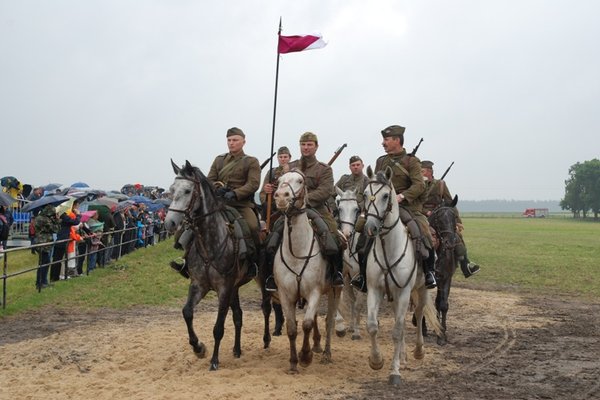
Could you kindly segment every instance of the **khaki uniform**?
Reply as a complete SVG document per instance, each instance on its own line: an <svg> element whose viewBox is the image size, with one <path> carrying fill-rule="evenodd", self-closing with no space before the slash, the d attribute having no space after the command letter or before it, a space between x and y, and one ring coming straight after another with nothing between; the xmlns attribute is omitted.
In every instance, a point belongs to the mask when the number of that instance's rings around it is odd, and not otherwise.
<svg viewBox="0 0 600 400"><path fill-rule="evenodd" d="M325 163L318 161L314 155L310 157L302 157L300 160L296 160L289 163L290 170L296 168L303 172L306 178L307 196L307 205L318 212L329 227L330 232L334 233L334 236L337 240L337 224L326 204L333 194L334 190L333 179L333 173L331 167Z"/></svg>
<svg viewBox="0 0 600 400"><path fill-rule="evenodd" d="M338 181L335 186L339 188L343 191L353 190L356 191L358 203L361 209L364 209L364 191L366 187L368 182L368 178L363 174L359 176L356 176L352 174L344 174Z"/></svg>
<svg viewBox="0 0 600 400"><path fill-rule="evenodd" d="M397 194L401 194L405 197L400 204L410 211L410 212L419 225L422 234L426 239L426 244L432 247L433 241L429 229L429 225L427 219L423 214L423 206L424 194L426 189L425 184L421 171L420 160L415 156L409 156L405 149L399 154L393 155L387 154L377 159L375 171L380 171L385 170L388 166L393 170L392 183Z"/></svg>
<svg viewBox="0 0 600 400"><path fill-rule="evenodd" d="M425 180L426 185L425 198L423 205L423 213L426 214L432 211L445 201L446 205L451 203L453 199L445 182L441 180L434 179L432 180ZM454 213L455 213L457 222L462 223L458 210L454 206Z"/></svg>
<svg viewBox="0 0 600 400"><path fill-rule="evenodd" d="M258 220L254 211L254 194L259 189L260 183L260 166L258 161L255 157L247 156L243 151L236 155L228 153L217 156L213 162L207 177L212 183L221 182L235 192L237 200L227 202L228 205L236 208L247 222L252 231L258 231Z"/></svg>
<svg viewBox="0 0 600 400"><path fill-rule="evenodd" d="M266 183L271 183L276 185L277 181L284 173L283 166L279 166L271 169L271 173L267 172L264 177L263 182L263 188ZM267 195L262 188L259 196L261 203L266 208Z"/></svg>

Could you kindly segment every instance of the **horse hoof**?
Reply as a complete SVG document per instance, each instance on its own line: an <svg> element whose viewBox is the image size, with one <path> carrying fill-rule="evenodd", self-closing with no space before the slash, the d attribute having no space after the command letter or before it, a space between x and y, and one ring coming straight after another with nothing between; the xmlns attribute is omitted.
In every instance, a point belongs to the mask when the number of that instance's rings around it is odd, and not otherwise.
<svg viewBox="0 0 600 400"><path fill-rule="evenodd" d="M353 340L361 340L362 338L363 337L359 334L356 334L356 333L352 335L351 338Z"/></svg>
<svg viewBox="0 0 600 400"><path fill-rule="evenodd" d="M401 384L401 380L400 375L390 375L388 380L388 384L395 386L399 386Z"/></svg>
<svg viewBox="0 0 600 400"><path fill-rule="evenodd" d="M297 368L290 368L287 372L288 375L295 375L299 374L299 370L298 372Z"/></svg>
<svg viewBox="0 0 600 400"><path fill-rule="evenodd" d="M237 350L235 348L233 352L234 358L240 358L242 353L242 351L241 350Z"/></svg>
<svg viewBox="0 0 600 400"><path fill-rule="evenodd" d="M336 336L339 337L344 337L346 334L346 330L336 330Z"/></svg>
<svg viewBox="0 0 600 400"><path fill-rule="evenodd" d="M424 358L424 351L415 349L414 353L413 354L415 359L420 360Z"/></svg>
<svg viewBox="0 0 600 400"><path fill-rule="evenodd" d="M321 346L319 345L314 345L312 349L313 354L314 353L318 353L319 354L323 352L323 350Z"/></svg>
<svg viewBox="0 0 600 400"><path fill-rule="evenodd" d="M307 367L312 363L313 355L312 351L307 351L309 352L300 352L299 357L299 364L303 367Z"/></svg>
<svg viewBox="0 0 600 400"><path fill-rule="evenodd" d="M332 359L330 354L326 355L324 354L322 358L321 359L320 363L325 365L326 364L330 364L332 363Z"/></svg>
<svg viewBox="0 0 600 400"><path fill-rule="evenodd" d="M198 358L205 358L206 354L206 348L203 343L199 345L193 345L193 350L195 354Z"/></svg>
<svg viewBox="0 0 600 400"><path fill-rule="evenodd" d="M437 338L437 343L439 346L443 346L447 344L447 342L446 338L440 337Z"/></svg>
<svg viewBox="0 0 600 400"><path fill-rule="evenodd" d="M281 336L282 334L282 333L281 329L276 330L278 329L274 330L272 334L274 336Z"/></svg>
<svg viewBox="0 0 600 400"><path fill-rule="evenodd" d="M373 362L372 358L369 355L369 365L371 369L376 370L380 370L383 366L384 362L382 357L378 362Z"/></svg>
<svg viewBox="0 0 600 400"><path fill-rule="evenodd" d="M210 366L209 371L214 371L218 370L219 365L218 362L212 362Z"/></svg>

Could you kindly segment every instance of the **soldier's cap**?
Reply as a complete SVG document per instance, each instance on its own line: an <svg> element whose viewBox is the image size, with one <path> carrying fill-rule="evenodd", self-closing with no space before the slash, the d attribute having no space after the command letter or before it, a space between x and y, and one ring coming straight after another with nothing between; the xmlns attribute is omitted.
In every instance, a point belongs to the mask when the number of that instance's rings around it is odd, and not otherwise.
<svg viewBox="0 0 600 400"><path fill-rule="evenodd" d="M289 147L283 146L279 148L276 155L287 154L291 156L291 154L288 148Z"/></svg>
<svg viewBox="0 0 600 400"><path fill-rule="evenodd" d="M381 131L381 133L384 138L389 137L399 137L403 136L405 129L406 128L398 125L391 125Z"/></svg>
<svg viewBox="0 0 600 400"><path fill-rule="evenodd" d="M362 160L359 156L355 155L351 157L350 156L349 163L350 164L360 161L362 162Z"/></svg>
<svg viewBox="0 0 600 400"><path fill-rule="evenodd" d="M304 132L300 137L299 141L300 143L305 142L312 141L318 144L318 140L317 135L311 132Z"/></svg>
<svg viewBox="0 0 600 400"><path fill-rule="evenodd" d="M422 161L421 162L421 168L433 169L433 167L434 163L432 161L424 160Z"/></svg>
<svg viewBox="0 0 600 400"><path fill-rule="evenodd" d="M227 132L226 137L235 136L233 135L238 135L244 138L245 138L245 134L244 133L241 129L236 127L233 127L227 130Z"/></svg>

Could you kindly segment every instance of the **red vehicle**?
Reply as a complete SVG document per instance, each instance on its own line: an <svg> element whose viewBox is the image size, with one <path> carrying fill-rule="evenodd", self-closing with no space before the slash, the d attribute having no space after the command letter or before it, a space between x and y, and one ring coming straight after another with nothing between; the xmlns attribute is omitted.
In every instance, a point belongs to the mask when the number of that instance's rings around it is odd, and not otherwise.
<svg viewBox="0 0 600 400"><path fill-rule="evenodd" d="M549 212L548 208L527 208L522 214L523 217L532 218L544 218L548 216Z"/></svg>

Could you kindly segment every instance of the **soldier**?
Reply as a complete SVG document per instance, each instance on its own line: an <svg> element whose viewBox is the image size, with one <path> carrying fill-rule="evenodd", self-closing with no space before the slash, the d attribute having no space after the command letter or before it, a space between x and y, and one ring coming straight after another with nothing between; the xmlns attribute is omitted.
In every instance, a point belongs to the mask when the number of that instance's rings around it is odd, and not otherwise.
<svg viewBox="0 0 600 400"><path fill-rule="evenodd" d="M324 231L318 231L319 236L327 236L324 241L332 243L334 248L328 251L329 264L332 268L332 287L343 287L343 260L342 251L337 233L337 224L327 206L327 202L333 194L333 175L331 167L325 163L318 161L315 155L318 148L318 138L313 132L305 132L300 138L301 158L290 163L288 168L292 169L296 168L304 173L306 178L307 196L308 207L318 213L316 219L322 219L322 221L313 221L318 228ZM272 291L277 290L273 277L268 275L265 285L267 290ZM272 254L267 265L272 269ZM274 248L271 241L269 241L268 247ZM274 230L271 234L282 235Z"/></svg>
<svg viewBox="0 0 600 400"><path fill-rule="evenodd" d="M448 204L452 203L452 197L445 181L435 179L433 175L433 167L434 163L430 161L421 161L421 167L422 173L426 186L426 194L423 206L423 212L428 218L434 209L444 202ZM463 238L462 233L464 229L458 210L454 206L454 212L456 216L457 226L457 233L462 243L464 256L459 257L460 267L466 279L480 271L479 265L470 262L467 255L466 245Z"/></svg>
<svg viewBox="0 0 600 400"><path fill-rule="evenodd" d="M400 213L402 221L408 228L416 246L415 253L423 255L423 267L425 275L425 284L428 289L435 288L436 284L434 272L435 253L427 219L422 213L422 204L421 197L425 190L425 185L421 172L420 161L416 156L407 154L404 148L404 127L397 125L392 125L381 131L383 139L382 145L387 154L377 159L375 171L380 171L390 167L393 171L392 183L396 192L396 199L400 206ZM351 284L361 290L366 292L366 261L371 241L368 241L359 253L360 269L360 274L353 278Z"/></svg>
<svg viewBox="0 0 600 400"><path fill-rule="evenodd" d="M289 171L289 167L288 165L291 159L291 155L289 149L282 145L277 152L277 157L279 166L271 169L264 177L262 189L260 193L260 199L262 206L262 214L264 219L266 220L267 206L267 198L269 194L271 194L271 213L275 212L274 200L272 195L277 188L276 185L280 176ZM271 225L275 222L271 219L270 223Z"/></svg>
<svg viewBox="0 0 600 400"><path fill-rule="evenodd" d="M34 222L35 232L35 244L50 243L54 240L53 235L57 234L60 228L60 222L58 218L56 208L52 205L48 203L35 218ZM49 286L48 277L49 265L51 261L52 244L36 247L39 257L38 265L44 265L37 268L36 287L38 290Z"/></svg>
<svg viewBox="0 0 600 400"><path fill-rule="evenodd" d="M257 159L244 153L243 148L246 142L244 132L236 127L228 129L226 136L229 152L217 156L212 163L207 179L215 185L217 195L224 199L226 204L236 209L247 224L255 244L255 248L259 248L259 241L258 237L259 223L255 210L254 195L260 185L260 166ZM189 243L188 230L175 239L181 248L186 248L185 243ZM171 262L171 266L185 277L187 273L187 266L180 263ZM250 260L254 268L248 268L248 277L254 277L257 273L254 260Z"/></svg>
<svg viewBox="0 0 600 400"><path fill-rule="evenodd" d="M352 174L345 174L339 179L335 185L343 191L353 190L356 191L358 203L362 210L364 207L364 191L368 182L368 178L363 174L364 165L362 159L356 155L349 158L349 167Z"/></svg>

